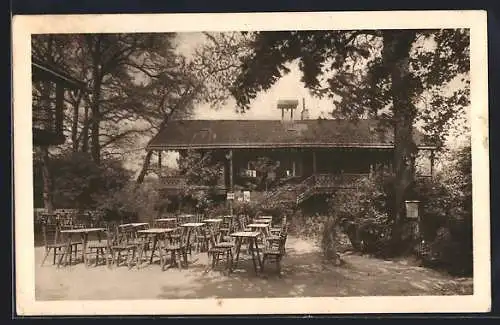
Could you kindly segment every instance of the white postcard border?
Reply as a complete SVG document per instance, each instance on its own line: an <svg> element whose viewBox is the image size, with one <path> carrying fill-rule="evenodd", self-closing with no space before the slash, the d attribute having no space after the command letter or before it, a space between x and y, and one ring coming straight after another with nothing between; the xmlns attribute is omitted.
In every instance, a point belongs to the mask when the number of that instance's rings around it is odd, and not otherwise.
<svg viewBox="0 0 500 325"><path fill-rule="evenodd" d="M13 20L13 90L14 160L16 300L16 310L19 315L91 315L222 314L277 314L361 313L454 312L480 312L489 311L491 304L489 178L488 117L487 44L486 11L387 11L382 12L261 13L221 14L144 14L15 16ZM201 31L360 29L380 29L386 28L471 28L471 114L473 189L474 294L470 296L453 296L310 298L215 299L111 301L36 301L34 293L35 285L34 268L32 156L31 109L31 34L60 33L178 32Z"/></svg>

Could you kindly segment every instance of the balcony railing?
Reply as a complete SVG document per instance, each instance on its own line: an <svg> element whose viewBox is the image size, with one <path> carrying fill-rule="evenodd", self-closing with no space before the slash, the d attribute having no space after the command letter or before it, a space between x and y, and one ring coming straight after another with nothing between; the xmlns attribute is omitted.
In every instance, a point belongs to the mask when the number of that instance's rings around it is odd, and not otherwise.
<svg viewBox="0 0 500 325"><path fill-rule="evenodd" d="M297 191L297 204L302 202L311 196L318 193L327 193L332 190L342 188L353 188L358 180L364 177L368 177L368 174L357 174L344 173L340 174L316 174L312 175L306 179L298 186Z"/></svg>
<svg viewBox="0 0 500 325"><path fill-rule="evenodd" d="M204 185L200 185L188 184L186 177L182 176L165 176L160 178L160 189L165 190L171 190L177 191L188 187L192 189L200 189L200 190L212 188L222 191L226 189L226 185L220 184L214 186Z"/></svg>
<svg viewBox="0 0 500 325"><path fill-rule="evenodd" d="M160 177L161 181L160 183L162 188L181 188L187 186L187 180L185 177L181 176L167 176L163 177Z"/></svg>
<svg viewBox="0 0 500 325"><path fill-rule="evenodd" d="M343 173L341 174L321 174L313 175L313 186L317 188L347 188L351 187L360 179L369 175L367 174L359 174Z"/></svg>

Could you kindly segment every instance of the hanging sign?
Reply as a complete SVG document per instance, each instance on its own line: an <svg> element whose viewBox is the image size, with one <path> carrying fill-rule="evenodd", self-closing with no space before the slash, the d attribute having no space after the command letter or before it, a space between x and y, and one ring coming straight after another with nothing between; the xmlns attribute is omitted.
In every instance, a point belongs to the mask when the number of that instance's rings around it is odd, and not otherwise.
<svg viewBox="0 0 500 325"><path fill-rule="evenodd" d="M227 192L227 200L234 200L235 196L234 192Z"/></svg>
<svg viewBox="0 0 500 325"><path fill-rule="evenodd" d="M243 191L243 201L246 202L250 202L250 191Z"/></svg>
<svg viewBox="0 0 500 325"><path fill-rule="evenodd" d="M419 201L414 200L412 201L405 201L406 207L406 217L409 219L419 219Z"/></svg>

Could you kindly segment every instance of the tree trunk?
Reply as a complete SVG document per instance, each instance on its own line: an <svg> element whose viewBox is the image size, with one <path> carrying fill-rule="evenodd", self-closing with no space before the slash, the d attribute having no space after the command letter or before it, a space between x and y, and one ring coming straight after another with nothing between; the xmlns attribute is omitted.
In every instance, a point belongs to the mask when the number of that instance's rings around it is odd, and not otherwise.
<svg viewBox="0 0 500 325"><path fill-rule="evenodd" d="M394 134L394 165L395 181L394 185L393 238L396 244L401 238L402 213L403 203L408 188L413 184L415 176L415 158L417 150L413 137L413 125L416 114L416 109L412 102L412 79L409 68L409 59L411 47L415 39L416 35L415 31L407 30L400 31L394 30L388 30L383 32L383 40L384 44L383 53L383 60L386 67L391 78L392 85L391 92L394 116L393 120Z"/></svg>
<svg viewBox="0 0 500 325"><path fill-rule="evenodd" d="M46 146L40 146L42 170L43 184L43 194L44 208L47 209L49 213L52 213L54 209L53 205L53 201L52 188L53 188L52 179L50 171L50 167L49 165L50 161L48 147Z"/></svg>
<svg viewBox="0 0 500 325"><path fill-rule="evenodd" d="M82 97L81 93L77 94L77 98L73 108L72 125L71 131L72 147L73 152L77 152L79 148L78 137L78 132L79 112L79 108Z"/></svg>
<svg viewBox="0 0 500 325"><path fill-rule="evenodd" d="M151 149L150 151L148 151L144 159L143 165L139 174L136 180L136 188L140 186L143 182L148 171L150 164L153 152Z"/></svg>
<svg viewBox="0 0 500 325"><path fill-rule="evenodd" d="M82 133L82 152L88 153L89 149L89 136L88 132L89 128L89 109L88 105L84 105L84 117Z"/></svg>
<svg viewBox="0 0 500 325"><path fill-rule="evenodd" d="M101 119L100 114L100 110L99 103L101 90L100 92L101 85L100 74L98 68L94 67L95 76L97 76L94 82L93 97L91 109L91 113L92 113L90 126L91 130L91 138L90 136L91 144L91 154L93 159L96 164L100 164L100 138L99 140L100 122Z"/></svg>
<svg viewBox="0 0 500 325"><path fill-rule="evenodd" d="M100 102L103 73L101 66L101 36L96 36L92 46L92 76L94 80L92 92L91 111L92 114L90 124L91 138L90 136L91 146L91 156L96 164L100 164L100 141L99 136L101 116L100 115Z"/></svg>

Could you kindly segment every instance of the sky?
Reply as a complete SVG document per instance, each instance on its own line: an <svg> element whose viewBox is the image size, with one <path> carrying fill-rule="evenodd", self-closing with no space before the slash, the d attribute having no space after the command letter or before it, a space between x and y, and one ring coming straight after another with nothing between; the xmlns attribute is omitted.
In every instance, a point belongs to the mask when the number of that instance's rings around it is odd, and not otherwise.
<svg viewBox="0 0 500 325"><path fill-rule="evenodd" d="M251 103L250 110L243 114L236 112L236 105L234 100L229 100L226 105L216 109L211 108L210 105L200 105L195 111L194 119L281 119L281 111L276 108L277 101L280 99L294 99L299 100L300 106L296 113L298 114L302 109L302 99L304 99L306 108L309 109L309 118L318 118L324 111L323 115L332 110L332 104L330 100L316 98L311 95L300 80L301 74L297 63L295 62L289 65L290 73L283 77L269 90L258 95L256 99ZM185 56L189 57L195 47L203 43L204 37L202 33L179 33L177 36L177 51Z"/></svg>

